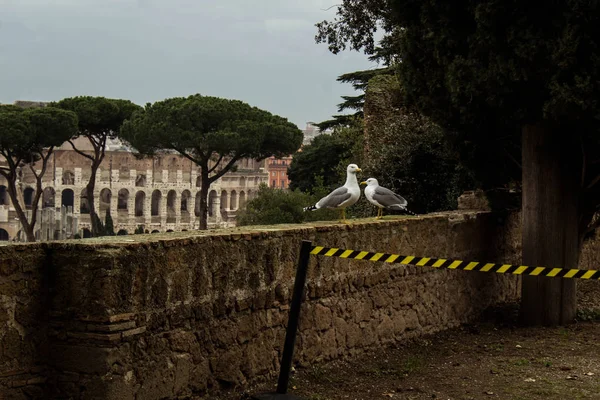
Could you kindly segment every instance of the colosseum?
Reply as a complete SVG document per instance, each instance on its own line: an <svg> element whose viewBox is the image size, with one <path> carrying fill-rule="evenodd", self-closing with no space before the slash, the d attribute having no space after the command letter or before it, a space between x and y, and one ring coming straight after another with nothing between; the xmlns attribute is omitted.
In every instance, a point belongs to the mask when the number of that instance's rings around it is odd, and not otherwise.
<svg viewBox="0 0 600 400"><path fill-rule="evenodd" d="M167 154L150 158L139 159L124 146L114 142L108 149L97 175L95 194L96 211L103 222L108 211L113 220L114 230L119 234L129 234L141 229L146 232L180 231L198 229L199 219L200 174L197 166L187 159L177 154ZM78 234L82 237L90 237L90 220L85 188L90 176L90 161L74 151L70 144L66 143L56 150L51 158L43 180L43 192L38 211L38 222L35 228L37 239L42 240L69 239ZM208 228L231 226L235 224L236 213L245 206L246 201L255 195L261 183L268 184L269 175L264 161L244 159L237 162L237 171L228 173L211 185L208 200ZM7 192L6 181L0 176L0 240L20 241L24 240L20 232L21 226ZM23 167L18 182L20 203L24 204L30 216L35 184L35 179L28 167ZM86 138L76 141L77 148L88 151L92 148L86 147Z"/></svg>

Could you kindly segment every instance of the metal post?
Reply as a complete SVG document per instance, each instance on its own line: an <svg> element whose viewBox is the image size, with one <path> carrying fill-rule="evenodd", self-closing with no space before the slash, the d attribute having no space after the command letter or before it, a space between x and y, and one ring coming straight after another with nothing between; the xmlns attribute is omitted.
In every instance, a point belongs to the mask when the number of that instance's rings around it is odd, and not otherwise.
<svg viewBox="0 0 600 400"><path fill-rule="evenodd" d="M277 393L284 394L287 392L289 378L298 326L302 300L308 267L309 260L312 243L311 241L302 241L299 258L298 267L296 273L293 295L289 313L287 329L280 370L277 389Z"/></svg>
<svg viewBox="0 0 600 400"><path fill-rule="evenodd" d="M285 339L276 393L268 393L255 396L253 399L264 400L270 399L274 400L278 399L285 400L299 399L298 397L286 394L288 389L289 377L292 364L294 350L301 308L309 261L312 242L303 240L301 246L296 274L292 299L289 313Z"/></svg>

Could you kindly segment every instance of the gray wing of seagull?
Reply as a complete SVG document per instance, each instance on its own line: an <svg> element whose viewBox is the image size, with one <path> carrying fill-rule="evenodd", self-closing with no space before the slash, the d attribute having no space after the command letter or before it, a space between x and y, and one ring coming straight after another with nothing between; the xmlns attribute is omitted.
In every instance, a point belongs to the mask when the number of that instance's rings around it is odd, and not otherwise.
<svg viewBox="0 0 600 400"><path fill-rule="evenodd" d="M339 187L333 191L328 195L317 202L318 208L336 208L345 201L349 199L351 195L346 187Z"/></svg>
<svg viewBox="0 0 600 400"><path fill-rule="evenodd" d="M378 186L373 193L373 199L383 206L387 208L398 210L405 210L408 203L406 199L390 190L380 186Z"/></svg>

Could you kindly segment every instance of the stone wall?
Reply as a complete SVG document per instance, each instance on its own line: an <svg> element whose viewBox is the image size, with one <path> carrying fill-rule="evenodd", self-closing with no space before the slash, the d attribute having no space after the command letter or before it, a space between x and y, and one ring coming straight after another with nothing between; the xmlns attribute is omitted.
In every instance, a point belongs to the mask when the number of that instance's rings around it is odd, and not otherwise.
<svg viewBox="0 0 600 400"><path fill-rule="evenodd" d="M199 394L272 376L278 369L300 241L306 238L319 245L417 255L510 262L519 260L518 217L480 212L461 212L385 221L361 220L350 225L310 224L135 236L0 247L0 393L11 399L48 398L147 400ZM304 364L350 355L372 347L446 329L475 318L488 305L518 298L519 284L517 277L350 260L312 257L295 360Z"/></svg>

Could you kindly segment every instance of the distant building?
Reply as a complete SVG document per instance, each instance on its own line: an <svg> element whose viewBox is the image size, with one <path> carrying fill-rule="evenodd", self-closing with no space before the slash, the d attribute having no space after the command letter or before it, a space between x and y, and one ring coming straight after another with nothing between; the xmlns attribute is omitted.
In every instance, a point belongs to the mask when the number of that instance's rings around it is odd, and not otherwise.
<svg viewBox="0 0 600 400"><path fill-rule="evenodd" d="M289 180L287 170L292 160L292 156L286 156L288 157L279 158L271 157L266 160L266 171L269 177L268 180L268 185L270 188L285 189L289 189Z"/></svg>
<svg viewBox="0 0 600 400"><path fill-rule="evenodd" d="M321 134L331 134L331 130L326 130L321 132L319 128L314 123L310 122L308 122L305 129L303 130L302 130L304 135L303 144L304 145L310 144L311 141L317 136Z"/></svg>

